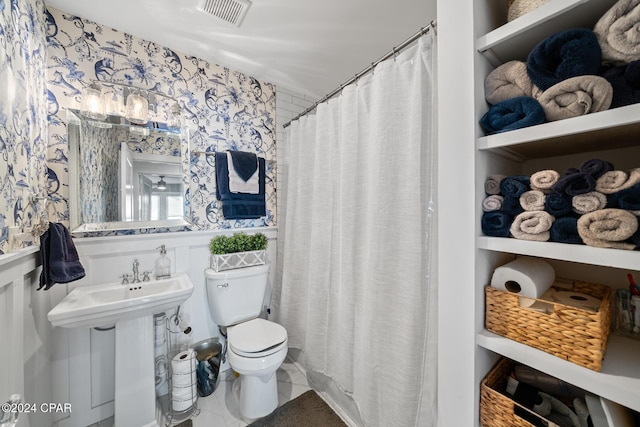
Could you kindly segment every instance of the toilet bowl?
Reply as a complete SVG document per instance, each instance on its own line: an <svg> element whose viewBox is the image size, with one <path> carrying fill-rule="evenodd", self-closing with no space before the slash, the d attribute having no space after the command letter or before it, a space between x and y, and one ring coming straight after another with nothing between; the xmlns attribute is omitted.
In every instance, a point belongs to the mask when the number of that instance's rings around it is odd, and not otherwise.
<svg viewBox="0 0 640 427"><path fill-rule="evenodd" d="M227 328L227 358L232 369L239 374L234 386L238 401L238 405L241 416L248 421L268 415L278 406L277 378L275 373L286 357L288 349L287 333L285 328L278 324L259 317L266 288L268 272L268 265L219 272L209 269L205 270L207 293L210 310L213 319L219 326Z"/></svg>
<svg viewBox="0 0 640 427"><path fill-rule="evenodd" d="M227 356L231 367L239 374L238 403L240 412L245 420L252 420L266 415L272 412L278 405L277 381L276 372L283 362L287 354L287 336L286 331L281 325L262 319L258 318L229 328L228 333L228 345Z"/></svg>

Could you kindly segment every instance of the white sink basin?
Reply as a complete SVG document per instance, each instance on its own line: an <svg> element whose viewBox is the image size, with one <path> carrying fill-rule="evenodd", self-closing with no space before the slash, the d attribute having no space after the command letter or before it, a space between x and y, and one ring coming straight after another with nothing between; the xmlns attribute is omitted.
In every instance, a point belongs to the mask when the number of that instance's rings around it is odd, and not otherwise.
<svg viewBox="0 0 640 427"><path fill-rule="evenodd" d="M95 285L78 286L48 313L48 319L53 325L68 328L87 328L112 325L119 321L151 315L176 307L186 300L193 293L193 284L186 273L176 273L170 278L125 285L117 282Z"/></svg>

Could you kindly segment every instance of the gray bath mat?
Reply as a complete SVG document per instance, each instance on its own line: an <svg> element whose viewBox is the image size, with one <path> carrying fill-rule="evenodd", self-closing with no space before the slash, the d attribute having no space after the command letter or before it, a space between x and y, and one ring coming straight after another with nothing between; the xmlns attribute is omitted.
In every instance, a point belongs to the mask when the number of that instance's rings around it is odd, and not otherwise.
<svg viewBox="0 0 640 427"><path fill-rule="evenodd" d="M347 426L340 418L312 389L279 407L272 413L267 416L253 422L249 427L345 427Z"/></svg>

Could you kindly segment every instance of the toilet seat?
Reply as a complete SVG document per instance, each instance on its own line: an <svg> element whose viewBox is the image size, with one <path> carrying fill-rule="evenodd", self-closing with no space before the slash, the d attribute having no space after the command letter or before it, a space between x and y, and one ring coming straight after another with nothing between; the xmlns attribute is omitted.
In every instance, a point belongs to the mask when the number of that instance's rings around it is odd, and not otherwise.
<svg viewBox="0 0 640 427"><path fill-rule="evenodd" d="M240 356L252 358L259 358L267 356L280 351L282 347L287 345L287 333L284 327L276 323L261 318L257 318L228 328L228 345L233 352Z"/></svg>

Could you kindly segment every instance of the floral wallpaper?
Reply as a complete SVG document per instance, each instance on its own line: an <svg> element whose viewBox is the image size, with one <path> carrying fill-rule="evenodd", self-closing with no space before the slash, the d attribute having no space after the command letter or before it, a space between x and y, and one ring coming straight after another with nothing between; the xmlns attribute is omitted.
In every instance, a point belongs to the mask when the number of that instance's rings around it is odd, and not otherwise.
<svg viewBox="0 0 640 427"><path fill-rule="evenodd" d="M51 183L50 195L55 204L57 220L69 221L68 157L65 108L79 109L81 90L95 81L120 83L165 94L178 100L183 110L189 131L189 151L183 151L189 166L188 188L184 197L190 208L190 221L196 229L204 229L271 226L276 225L275 116L275 87L254 78L101 25L49 7L46 13L46 34L48 42L47 78L49 122L48 178ZM266 197L267 201L267 216L254 220L225 220L215 197L214 156L196 153L223 151L228 149L253 152L267 159Z"/></svg>
<svg viewBox="0 0 640 427"><path fill-rule="evenodd" d="M46 103L42 102L46 96L45 70L46 66L46 41L44 35L45 22L44 15L44 2L40 0L0 0L0 255L10 251L9 227L16 227L20 230L31 226L32 221L39 220L44 204L36 199L32 204L29 197L43 195L49 190L45 187L50 183L45 179L48 175L46 163L47 120Z"/></svg>

